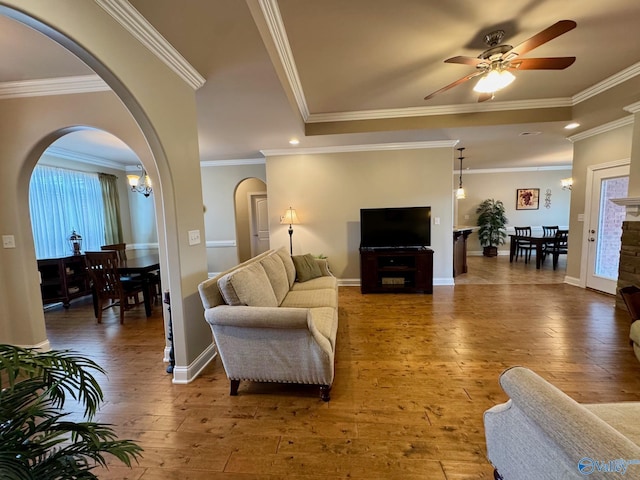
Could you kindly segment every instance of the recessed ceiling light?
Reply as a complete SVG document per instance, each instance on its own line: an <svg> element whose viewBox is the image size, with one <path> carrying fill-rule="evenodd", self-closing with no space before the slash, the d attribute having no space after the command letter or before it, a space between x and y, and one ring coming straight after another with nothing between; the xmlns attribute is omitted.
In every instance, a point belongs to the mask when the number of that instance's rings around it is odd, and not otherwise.
<svg viewBox="0 0 640 480"><path fill-rule="evenodd" d="M579 127L580 125L580 124L576 122L572 122L572 123L567 124L564 128L568 130L574 129Z"/></svg>
<svg viewBox="0 0 640 480"><path fill-rule="evenodd" d="M300 143L298 139L297 138L293 138L288 142L292 145L298 145Z"/></svg>

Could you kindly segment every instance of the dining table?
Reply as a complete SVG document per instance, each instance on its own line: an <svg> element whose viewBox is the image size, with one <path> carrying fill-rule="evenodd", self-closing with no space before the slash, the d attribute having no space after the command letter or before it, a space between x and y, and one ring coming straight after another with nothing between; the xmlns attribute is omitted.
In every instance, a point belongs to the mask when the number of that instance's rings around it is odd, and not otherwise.
<svg viewBox="0 0 640 480"><path fill-rule="evenodd" d="M553 245L557 240L555 235L550 236L538 235L527 235L509 234L510 240L510 263L512 263L515 256L518 240L527 241L535 245L536 249L536 269L540 269L541 267L544 256L544 251L545 247L552 248Z"/></svg>

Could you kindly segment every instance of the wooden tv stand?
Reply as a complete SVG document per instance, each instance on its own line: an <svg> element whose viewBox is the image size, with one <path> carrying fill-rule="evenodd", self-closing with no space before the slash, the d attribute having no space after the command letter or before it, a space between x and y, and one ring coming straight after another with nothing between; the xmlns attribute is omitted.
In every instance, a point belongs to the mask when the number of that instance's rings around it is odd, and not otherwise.
<svg viewBox="0 0 640 480"><path fill-rule="evenodd" d="M362 294L371 293L433 293L433 249L423 248L400 248L378 249L360 248L361 290Z"/></svg>

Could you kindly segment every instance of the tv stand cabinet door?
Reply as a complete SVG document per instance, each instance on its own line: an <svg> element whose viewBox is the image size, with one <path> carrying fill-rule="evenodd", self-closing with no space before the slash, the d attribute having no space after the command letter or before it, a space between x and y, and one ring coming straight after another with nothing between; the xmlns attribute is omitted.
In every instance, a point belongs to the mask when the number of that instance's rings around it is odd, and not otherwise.
<svg viewBox="0 0 640 480"><path fill-rule="evenodd" d="M433 291L433 250L424 250L416 253L416 266L417 270L416 275L416 282L415 287L416 291L431 294Z"/></svg>
<svg viewBox="0 0 640 480"><path fill-rule="evenodd" d="M370 293L376 291L378 280L378 266L377 268L378 260L377 256L374 252L368 251L361 251L361 293Z"/></svg>

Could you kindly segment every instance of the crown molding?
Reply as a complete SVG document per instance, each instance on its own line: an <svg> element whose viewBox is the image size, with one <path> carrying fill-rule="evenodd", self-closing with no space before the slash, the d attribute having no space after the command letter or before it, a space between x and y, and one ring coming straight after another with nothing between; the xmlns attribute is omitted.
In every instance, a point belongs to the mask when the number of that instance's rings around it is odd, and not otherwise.
<svg viewBox="0 0 640 480"><path fill-rule="evenodd" d="M573 143L583 140L587 138L611 131L624 126L628 125L633 124L634 120L634 115L629 115L617 120L613 121L602 125L568 137L566 138Z"/></svg>
<svg viewBox="0 0 640 480"><path fill-rule="evenodd" d="M502 168L480 169L475 169L463 170L463 175L503 173L519 173L523 172L546 171L572 171L572 167L571 163L566 165L534 167L516 167ZM454 170L452 175L457 176L460 174L460 170Z"/></svg>
<svg viewBox="0 0 640 480"><path fill-rule="evenodd" d="M640 74L640 62L639 62L631 66L582 91L572 97L572 103L575 105L606 91Z"/></svg>
<svg viewBox="0 0 640 480"><path fill-rule="evenodd" d="M95 2L114 18L122 26L158 58L177 74L192 88L196 90L203 86L206 80L131 4L126 0L95 0Z"/></svg>
<svg viewBox="0 0 640 480"><path fill-rule="evenodd" d="M633 114L640 112L640 102L636 102L634 103L629 105L623 108L623 110Z"/></svg>
<svg viewBox="0 0 640 480"><path fill-rule="evenodd" d="M291 88L299 110L305 122L307 121L310 115L306 100L293 56L277 2L277 0L259 0L259 5L270 33L286 76L288 82Z"/></svg>
<svg viewBox="0 0 640 480"><path fill-rule="evenodd" d="M355 152L376 151L402 150L417 149L440 148L447 148L455 146L459 140L447 140L445 141L405 142L401 143L374 144L330 146L322 147L299 148L287 149L260 150L264 157L273 156L312 154L341 153Z"/></svg>
<svg viewBox="0 0 640 480"><path fill-rule="evenodd" d="M126 166L120 163L97 156L78 152L55 146L51 146L44 151L44 155L66 160L74 161L78 162L122 171L126 171Z"/></svg>
<svg viewBox="0 0 640 480"><path fill-rule="evenodd" d="M42 79L5 82L0 83L0 99L56 95L86 93L112 90L98 75L82 75L80 76L73 76Z"/></svg>
<svg viewBox="0 0 640 480"><path fill-rule="evenodd" d="M394 109L386 109L331 113L309 114L308 123L385 119L404 117L414 117L470 113L533 109L568 107L572 107L571 98L559 98L555 99L547 99L501 102L486 104L475 103L469 104L436 106L428 107L410 107Z"/></svg>
<svg viewBox="0 0 640 480"><path fill-rule="evenodd" d="M267 162L265 158L258 158L254 159L240 159L220 160L204 161L200 162L200 167L215 167L230 166L253 165L263 165Z"/></svg>

